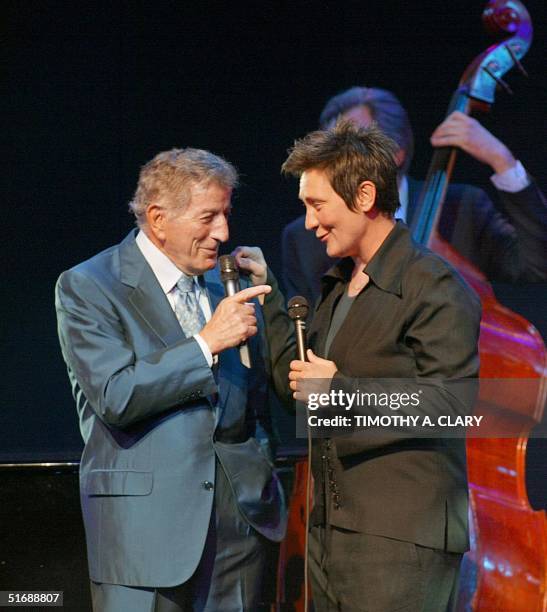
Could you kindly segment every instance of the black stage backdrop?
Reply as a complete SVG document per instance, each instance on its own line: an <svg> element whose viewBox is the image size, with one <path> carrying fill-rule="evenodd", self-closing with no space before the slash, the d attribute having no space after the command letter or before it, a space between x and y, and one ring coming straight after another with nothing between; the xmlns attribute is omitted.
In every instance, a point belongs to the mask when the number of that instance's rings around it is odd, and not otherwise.
<svg viewBox="0 0 547 612"><path fill-rule="evenodd" d="M207 148L234 162L242 174L242 186L236 197L231 239L224 252L239 244L259 244L275 272L280 273L279 235L284 225L300 213L295 182L280 177L279 168L292 141L316 127L319 113L326 98L354 84L378 85L394 91L409 110L418 146L411 174L423 177L430 154L428 136L442 117L464 66L490 43L479 21L484 2L475 0L324 2L263 2L249 3L132 1L3 1L1 19L5 52L3 78L2 139L4 143L2 326L4 330L0 432L0 459L76 458L81 447L73 401L57 342L53 295L54 283L60 272L118 241L133 227L126 207L135 187L139 167L157 152L177 145ZM543 187L547 187L545 120L547 97L545 67L547 27L544 0L528 1L537 36L524 63L530 74L528 81L515 72L507 77L516 93L512 98L502 93L485 124L506 140ZM545 286L517 288L499 287L502 299L529 317L546 335ZM488 173L462 156L455 179L486 186Z"/></svg>

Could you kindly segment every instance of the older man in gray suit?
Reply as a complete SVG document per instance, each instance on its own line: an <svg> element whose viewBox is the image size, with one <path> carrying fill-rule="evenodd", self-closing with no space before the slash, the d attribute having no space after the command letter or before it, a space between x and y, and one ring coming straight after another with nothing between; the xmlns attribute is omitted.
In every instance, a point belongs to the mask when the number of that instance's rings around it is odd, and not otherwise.
<svg viewBox="0 0 547 612"><path fill-rule="evenodd" d="M238 181L234 166L209 152L189 148L162 152L142 168L132 207L138 227L121 242L61 275L56 290L59 336L80 419L81 430L85 443L80 472L81 496L87 543L94 610L111 612L144 611L178 612L187 610L222 611L258 610L265 539L280 540L284 535L285 519L281 489L264 450L268 419L265 410L265 371L262 347L262 317L254 299L270 290L269 286L248 287L231 297L225 297L216 266L219 244L227 240L232 191ZM249 344L253 368L242 365L237 347L244 341Z"/></svg>

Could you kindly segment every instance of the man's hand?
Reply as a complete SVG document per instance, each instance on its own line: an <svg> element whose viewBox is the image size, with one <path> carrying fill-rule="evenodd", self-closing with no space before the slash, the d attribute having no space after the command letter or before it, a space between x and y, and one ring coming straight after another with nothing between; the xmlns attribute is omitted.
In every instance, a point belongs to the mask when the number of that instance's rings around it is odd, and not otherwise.
<svg viewBox="0 0 547 612"><path fill-rule="evenodd" d="M489 165L496 173L500 173L514 166L516 161L510 150L476 120L459 111L454 111L434 131L430 140L434 147L454 146L460 148L482 163Z"/></svg>
<svg viewBox="0 0 547 612"><path fill-rule="evenodd" d="M257 333L257 322L254 309L255 305L247 301L272 291L269 285L259 285L242 290L232 296L224 298L219 304L209 321L198 334L207 344L212 354L217 354L226 349L238 346L249 338Z"/></svg>
<svg viewBox="0 0 547 612"><path fill-rule="evenodd" d="M329 391L330 387L330 381L338 369L335 362L323 359L315 355L311 349L307 349L308 362L297 360L293 360L290 364L289 385L293 393L294 399L306 402L310 393L324 393Z"/></svg>
<svg viewBox="0 0 547 612"><path fill-rule="evenodd" d="M239 268L249 274L251 282L254 286L266 284L267 274L267 265L263 254L260 248L256 247L239 246L231 253L235 258Z"/></svg>

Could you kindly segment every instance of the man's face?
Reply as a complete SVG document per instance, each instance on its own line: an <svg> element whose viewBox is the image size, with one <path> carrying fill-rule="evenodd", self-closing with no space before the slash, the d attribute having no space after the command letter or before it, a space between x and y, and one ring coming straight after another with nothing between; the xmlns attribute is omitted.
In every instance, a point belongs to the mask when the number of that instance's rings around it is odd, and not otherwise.
<svg viewBox="0 0 547 612"><path fill-rule="evenodd" d="M351 108L341 114L341 118L350 121L359 128L369 128L374 119L368 107L364 105L358 105ZM337 120L336 118L331 121L328 127L333 127Z"/></svg>
<svg viewBox="0 0 547 612"><path fill-rule="evenodd" d="M332 119L327 127L331 128L336 124L337 119L342 118L349 121L358 127L366 129L373 123L374 119L370 110L366 105L358 105L348 109L337 118ZM406 156L405 150L399 148L395 154L395 161L399 170L401 169L404 163Z"/></svg>
<svg viewBox="0 0 547 612"><path fill-rule="evenodd" d="M305 205L306 211L305 225L307 230L312 230L320 241L326 244L327 253L330 257L337 258L350 256L355 257L359 255L360 251L359 247L363 240L367 225L367 216L361 212L356 212L349 209L344 201L333 189L325 171L318 169L309 169L302 173L300 180L300 188L299 197Z"/></svg>
<svg viewBox="0 0 547 612"><path fill-rule="evenodd" d="M191 190L191 198L189 204L179 212L178 210L168 210L164 220L160 236L163 251L180 270L191 275L197 275L211 269L216 265L220 243L227 241L229 236L228 219L231 209L231 190L212 182L207 188L196 184Z"/></svg>

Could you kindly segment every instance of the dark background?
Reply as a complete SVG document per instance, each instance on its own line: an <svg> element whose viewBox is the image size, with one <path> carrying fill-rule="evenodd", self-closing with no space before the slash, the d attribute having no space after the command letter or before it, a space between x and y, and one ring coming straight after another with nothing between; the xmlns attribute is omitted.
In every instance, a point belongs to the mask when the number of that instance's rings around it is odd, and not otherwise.
<svg viewBox="0 0 547 612"><path fill-rule="evenodd" d="M19 2L2 2L4 51L2 133L4 146L3 233L3 376L0 419L0 459L67 459L77 457L81 447L75 410L56 336L53 290L58 273L121 239L133 225L126 208L135 188L139 167L159 151L180 145L207 148L235 163L242 175L242 186L236 197L231 239L224 252L241 243L261 245L274 271L280 273L280 232L287 222L300 213L295 182L281 177L278 170L293 139L315 128L324 102L339 91L356 84L377 85L394 91L410 112L418 147L410 174L419 178L425 174L430 154L428 136L443 117L451 95L465 66L490 43L481 26L482 1L424 2L370 0L359 2L264 2L250 3L131 1L92 2ZM524 62L531 76L528 81L514 71L506 77L515 91L513 98L501 93L485 124L505 140L543 187L547 186L545 124L547 93L545 67L547 29L545 0L527 1L536 28L535 40ZM532 287L497 287L502 300L523 313L545 333L545 285ZM455 178L487 187L488 172L462 155Z"/></svg>

